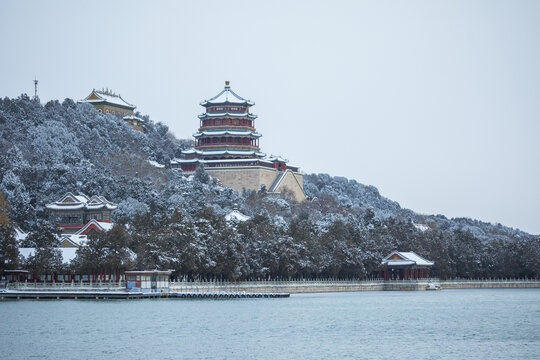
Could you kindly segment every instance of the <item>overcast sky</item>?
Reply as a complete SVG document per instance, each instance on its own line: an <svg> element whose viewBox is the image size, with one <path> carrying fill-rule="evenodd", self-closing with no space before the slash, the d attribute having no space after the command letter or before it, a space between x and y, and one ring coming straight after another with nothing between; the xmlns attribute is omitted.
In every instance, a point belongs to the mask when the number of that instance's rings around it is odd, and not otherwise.
<svg viewBox="0 0 540 360"><path fill-rule="evenodd" d="M33 77L38 76L40 100L86 97L93 88L109 87L153 119L166 123L178 138L190 138L198 126L199 102L219 93L228 79L235 93L255 101L256 127L263 135L260 144L264 152L283 156L308 173L318 172L347 177L379 188L382 194L417 212L452 217L466 216L519 228L537 235L540 231L540 1L232 1L80 1L2 1L0 5L0 97L33 93Z"/></svg>

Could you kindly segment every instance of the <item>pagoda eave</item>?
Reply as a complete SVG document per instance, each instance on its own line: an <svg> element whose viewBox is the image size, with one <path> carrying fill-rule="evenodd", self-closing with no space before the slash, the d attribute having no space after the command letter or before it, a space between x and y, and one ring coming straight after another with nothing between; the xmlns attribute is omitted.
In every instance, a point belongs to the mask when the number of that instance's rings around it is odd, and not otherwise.
<svg viewBox="0 0 540 360"><path fill-rule="evenodd" d="M256 104L250 100L246 100L242 102L228 101L228 100L224 102L220 101L221 102L213 102L206 100L200 103L200 105L204 107L215 106L235 105L239 106L243 105L246 106L253 106Z"/></svg>
<svg viewBox="0 0 540 360"><path fill-rule="evenodd" d="M258 116L254 114L250 113L241 113L225 112L223 113L205 113L198 115L198 118L202 120L202 119L209 118L243 118L256 119Z"/></svg>
<svg viewBox="0 0 540 360"><path fill-rule="evenodd" d="M242 137L259 138L263 135L257 132L249 131L237 131L233 130L213 131L204 131L204 130L193 134L193 138L208 137L221 137L225 136L232 137Z"/></svg>

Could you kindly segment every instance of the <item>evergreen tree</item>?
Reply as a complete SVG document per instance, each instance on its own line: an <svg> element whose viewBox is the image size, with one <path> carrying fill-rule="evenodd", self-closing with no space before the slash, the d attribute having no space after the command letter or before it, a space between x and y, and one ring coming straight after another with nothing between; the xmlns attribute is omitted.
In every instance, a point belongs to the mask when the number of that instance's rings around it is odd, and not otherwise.
<svg viewBox="0 0 540 360"><path fill-rule="evenodd" d="M9 205L1 191L0 193L0 274L3 270L10 269L17 269L19 266L19 256L18 245L15 236L15 231L12 224L9 219L8 215L9 209Z"/></svg>
<svg viewBox="0 0 540 360"><path fill-rule="evenodd" d="M27 258L25 262L28 270L39 276L43 274L51 274L63 270L63 263L61 251L58 249L59 243L60 231L54 226L46 222L41 222L35 231L31 232L22 243L23 247L35 248L34 253Z"/></svg>

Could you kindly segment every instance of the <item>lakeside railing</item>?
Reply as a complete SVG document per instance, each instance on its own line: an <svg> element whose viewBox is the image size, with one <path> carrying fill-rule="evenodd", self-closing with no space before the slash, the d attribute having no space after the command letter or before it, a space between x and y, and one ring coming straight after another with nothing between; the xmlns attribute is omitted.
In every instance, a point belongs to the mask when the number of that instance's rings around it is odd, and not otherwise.
<svg viewBox="0 0 540 360"><path fill-rule="evenodd" d="M258 280L234 282L230 281L184 281L174 280L170 282L170 292L191 292L200 293L223 292L272 292L276 293L285 291L289 288L321 288L344 287L355 287L359 288L382 285L399 285L432 284L442 286L448 285L501 284L536 284L540 287L540 279L516 278L505 278L451 279L441 280L437 278L432 278L413 280L385 280L381 278L363 280L353 279L307 279L285 280ZM48 291L68 291L72 290L83 291L123 291L126 287L125 281L73 281L71 282L53 282L49 283L31 282L20 282L8 283L6 288L11 290Z"/></svg>
<svg viewBox="0 0 540 360"><path fill-rule="evenodd" d="M245 291L268 292L278 292L287 291L287 288L305 288L355 287L360 288L365 287L385 285L427 285L431 284L439 286L447 284L483 284L496 283L503 284L532 283L540 285L540 280L536 279L512 279L508 278L500 279L462 279L440 280L437 278L431 278L412 280L385 280L381 278L376 278L365 280L342 280L338 279L328 280L307 279L301 280L267 280L231 282L225 281L175 281L171 282L170 287L171 291L180 292L209 292L228 291L232 292Z"/></svg>
<svg viewBox="0 0 540 360"><path fill-rule="evenodd" d="M105 281L95 281L97 282L90 281L86 282L82 281L73 281L71 282L16 282L7 284L7 289L16 290L29 290L54 291L69 290L92 291L96 290L103 291L125 291L126 285L124 281L113 282Z"/></svg>

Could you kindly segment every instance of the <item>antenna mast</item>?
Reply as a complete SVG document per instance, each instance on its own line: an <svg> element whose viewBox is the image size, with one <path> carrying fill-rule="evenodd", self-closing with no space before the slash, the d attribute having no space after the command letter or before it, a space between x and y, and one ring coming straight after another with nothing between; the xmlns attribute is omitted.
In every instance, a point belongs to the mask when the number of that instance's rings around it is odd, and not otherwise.
<svg viewBox="0 0 540 360"><path fill-rule="evenodd" d="M36 100L36 102L38 98L37 95L37 91L38 81L36 77L35 78L33 82L34 82L35 89L35 93L34 100Z"/></svg>

